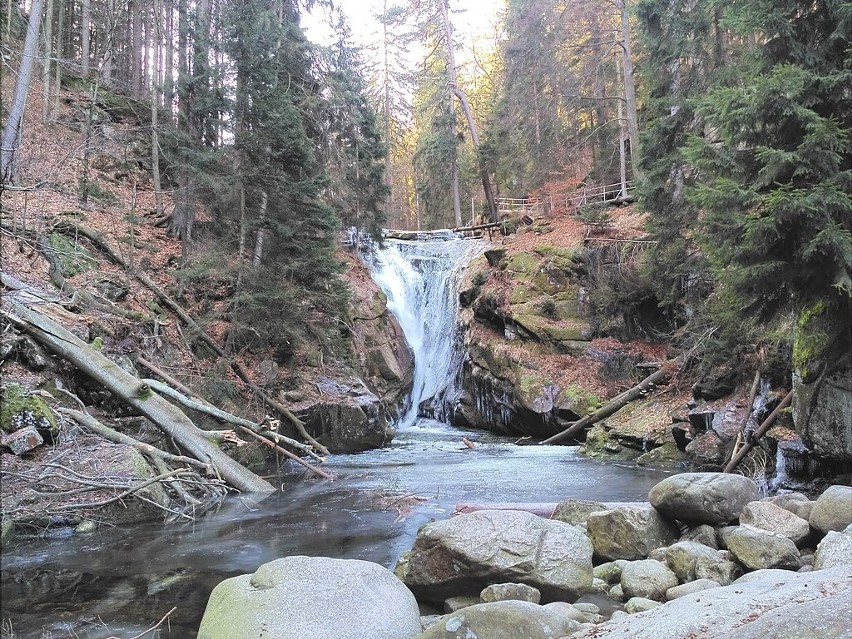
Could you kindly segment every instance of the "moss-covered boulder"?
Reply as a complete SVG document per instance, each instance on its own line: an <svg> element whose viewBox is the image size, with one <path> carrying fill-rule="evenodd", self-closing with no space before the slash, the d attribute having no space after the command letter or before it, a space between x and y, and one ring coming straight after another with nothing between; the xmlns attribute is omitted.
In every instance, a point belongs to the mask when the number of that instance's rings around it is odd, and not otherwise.
<svg viewBox="0 0 852 639"><path fill-rule="evenodd" d="M89 251L63 234L57 233L52 233L48 235L48 241L57 253L60 261L62 275L65 277L73 277L78 274L96 269L98 264Z"/></svg>
<svg viewBox="0 0 852 639"><path fill-rule="evenodd" d="M29 394L24 388L17 384L11 384L0 391L0 428L6 432L13 432L26 427L34 427L40 432L51 437L57 433L59 428L56 416L41 396Z"/></svg>

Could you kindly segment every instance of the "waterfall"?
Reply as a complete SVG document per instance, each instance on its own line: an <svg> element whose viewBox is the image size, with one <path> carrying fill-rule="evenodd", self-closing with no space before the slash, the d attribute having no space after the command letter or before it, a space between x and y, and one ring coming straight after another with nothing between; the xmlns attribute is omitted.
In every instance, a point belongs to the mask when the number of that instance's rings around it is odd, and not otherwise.
<svg viewBox="0 0 852 639"><path fill-rule="evenodd" d="M469 262L486 248L481 241L450 237L440 240L435 239L413 241L385 240L385 249L376 249L370 261L372 276L387 297L389 309L398 320L415 357L413 386L410 398L397 427L404 430L415 422L424 402L431 402L437 418L448 422L449 408L460 396L459 382L463 359L458 330L458 288L462 272Z"/></svg>

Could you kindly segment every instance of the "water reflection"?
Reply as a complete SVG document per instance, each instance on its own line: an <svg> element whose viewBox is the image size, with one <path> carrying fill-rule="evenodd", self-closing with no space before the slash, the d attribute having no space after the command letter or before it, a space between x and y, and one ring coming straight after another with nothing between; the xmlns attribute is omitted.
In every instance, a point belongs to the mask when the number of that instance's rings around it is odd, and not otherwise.
<svg viewBox="0 0 852 639"><path fill-rule="evenodd" d="M219 510L192 524L164 526L155 524L101 530L87 536L51 536L19 543L2 555L2 614L20 637L91 637L128 636L151 626L174 605L178 608L161 637L194 637L210 591L222 578L254 571L260 564L282 556L298 554L369 560L390 567L411 544L418 528L428 521L449 517L457 502L548 502L574 498L614 501L645 500L649 489L662 477L659 472L605 464L584 458L568 447L516 446L509 440L480 432L452 428L422 419L395 439L392 448L331 457L327 466L338 477L334 483L294 475L284 478L285 491L264 499L230 498ZM470 450L460 442L463 436L476 442L476 450Z"/></svg>

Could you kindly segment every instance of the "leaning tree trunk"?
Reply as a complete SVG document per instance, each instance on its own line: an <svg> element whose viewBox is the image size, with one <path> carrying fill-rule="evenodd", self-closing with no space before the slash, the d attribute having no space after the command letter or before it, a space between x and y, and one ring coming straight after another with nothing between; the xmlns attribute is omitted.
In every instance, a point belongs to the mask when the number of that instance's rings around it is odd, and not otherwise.
<svg viewBox="0 0 852 639"><path fill-rule="evenodd" d="M33 0L27 32L21 59L13 101L3 133L2 142L0 149L0 183L7 184L12 180L12 166L20 135L20 130L28 92L32 76L33 64L38 52L39 36L44 0Z"/></svg>
<svg viewBox="0 0 852 639"><path fill-rule="evenodd" d="M212 465L223 480L233 487L246 492L268 492L276 490L271 484L238 463L205 438L203 434L182 411L152 391L147 384L126 371L48 317L8 298L2 301L2 314L17 325L22 327L48 350L73 364L80 370L108 389L149 419L198 460Z"/></svg>

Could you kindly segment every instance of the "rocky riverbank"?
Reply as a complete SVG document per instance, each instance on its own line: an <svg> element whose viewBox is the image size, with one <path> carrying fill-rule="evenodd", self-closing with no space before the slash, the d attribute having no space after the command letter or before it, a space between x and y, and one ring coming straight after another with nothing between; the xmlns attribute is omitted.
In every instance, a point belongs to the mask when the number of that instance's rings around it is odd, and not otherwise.
<svg viewBox="0 0 852 639"><path fill-rule="evenodd" d="M777 639L783 637L849 639L852 629L852 486L831 486L814 501L796 492L760 499L757 485L745 476L710 473L685 473L665 479L651 490L647 504L607 504L572 500L559 505L549 520L520 510L483 510L428 524L420 531L412 549L401 558L393 573L368 562L290 556L262 566L253 574L224 581L213 591L199 631L199 639L226 639L257 635L283 638L360 639L367 636L394 639L536 639L618 637L641 639ZM442 608L448 614L421 616L418 604Z"/></svg>

